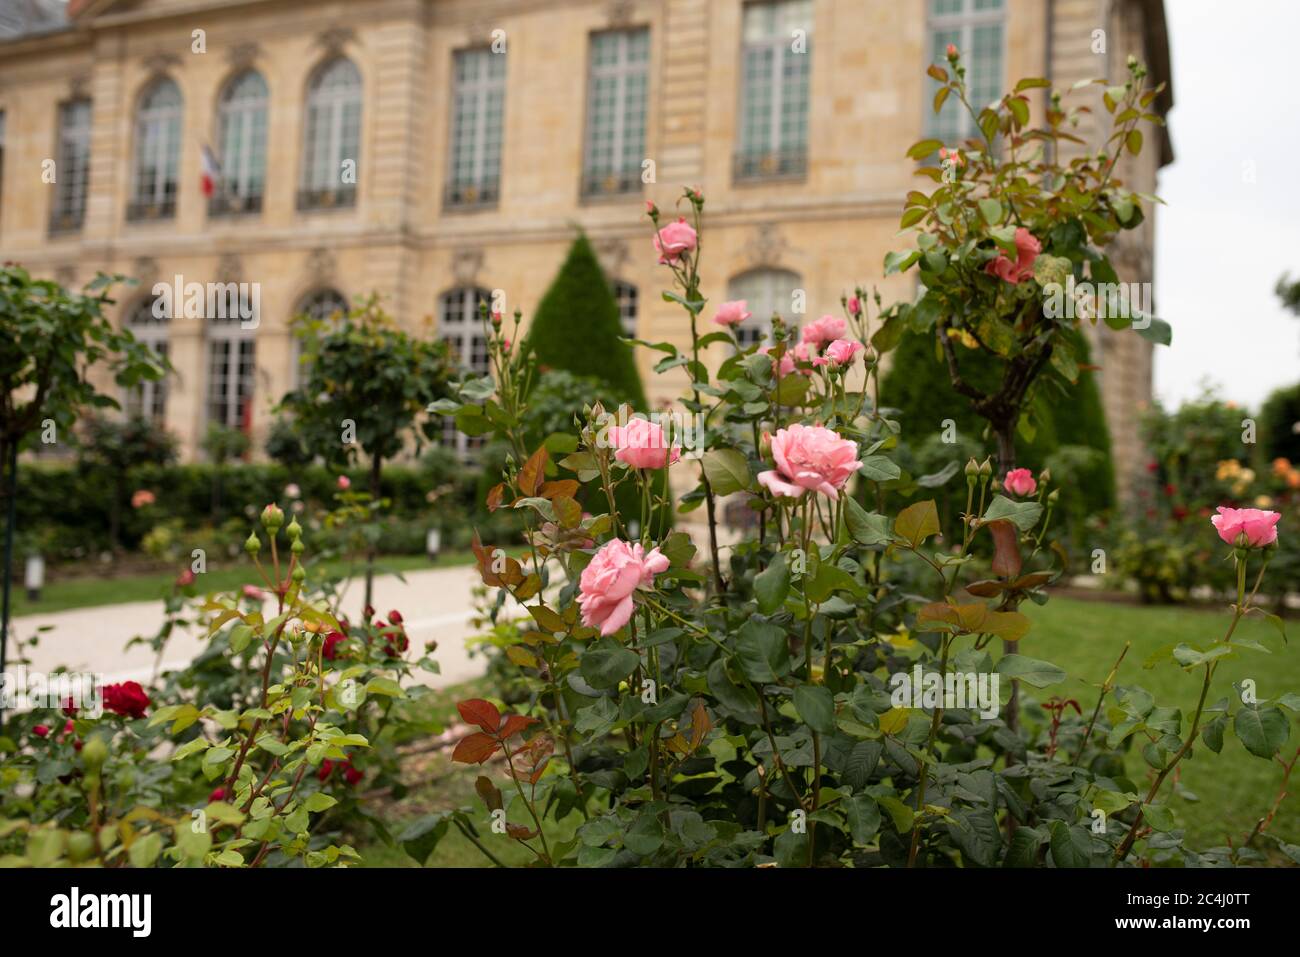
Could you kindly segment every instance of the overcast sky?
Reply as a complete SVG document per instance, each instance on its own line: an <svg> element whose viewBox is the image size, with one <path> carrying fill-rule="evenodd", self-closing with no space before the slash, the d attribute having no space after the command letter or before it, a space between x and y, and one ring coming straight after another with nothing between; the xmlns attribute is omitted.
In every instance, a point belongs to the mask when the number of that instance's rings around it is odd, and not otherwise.
<svg viewBox="0 0 1300 957"><path fill-rule="evenodd" d="M1300 2L1291 0L1166 0L1176 104L1168 117L1176 160L1159 175L1158 194L1168 203L1157 211L1155 311L1173 325L1173 347L1156 349L1155 392L1167 406L1197 396L1207 377L1225 397L1256 409L1271 389L1300 381L1300 320L1281 308L1272 290L1281 273L1300 276L1300 85L1295 81L1300 60Z"/></svg>

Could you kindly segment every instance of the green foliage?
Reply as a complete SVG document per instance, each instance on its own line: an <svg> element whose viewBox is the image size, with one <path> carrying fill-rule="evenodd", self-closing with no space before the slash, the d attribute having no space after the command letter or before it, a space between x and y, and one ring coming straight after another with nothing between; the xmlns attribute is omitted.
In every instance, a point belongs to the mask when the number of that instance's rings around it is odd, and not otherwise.
<svg viewBox="0 0 1300 957"><path fill-rule="evenodd" d="M586 235L579 235L572 244L564 262L538 306L522 349L534 355L541 369L562 370L600 382L601 386L584 398L587 403L603 402L608 409L628 401L638 410L646 409L645 397L630 347L623 343L617 304Z"/></svg>
<svg viewBox="0 0 1300 957"><path fill-rule="evenodd" d="M1260 442L1264 458L1270 461L1277 458L1284 458L1293 463L1300 463L1300 383L1288 387L1280 388L1272 392L1263 403L1259 414Z"/></svg>

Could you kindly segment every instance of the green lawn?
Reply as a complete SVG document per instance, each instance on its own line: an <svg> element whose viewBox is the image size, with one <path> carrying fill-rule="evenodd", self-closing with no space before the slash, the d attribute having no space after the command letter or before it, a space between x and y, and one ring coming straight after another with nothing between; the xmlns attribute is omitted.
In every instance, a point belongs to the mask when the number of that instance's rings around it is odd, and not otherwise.
<svg viewBox="0 0 1300 957"><path fill-rule="evenodd" d="M1038 693L1077 699L1087 716L1097 701L1097 690L1127 641L1132 644L1119 673L1119 684L1140 684L1154 695L1159 705L1181 707L1186 715L1195 705L1200 686L1199 676L1167 663L1146 671L1142 663L1157 647L1176 642L1203 643L1222 635L1230 618L1225 611L1139 606L1054 598L1046 606L1025 609L1035 625L1020 647L1021 653L1055 662L1072 675L1067 683ZM1219 756L1200 746L1181 766L1181 795L1172 797L1172 781L1164 789L1193 849L1221 845L1229 838L1238 844L1278 794L1282 776L1280 765L1251 756L1230 732ZM1275 651L1272 655L1249 651L1220 663L1209 699L1211 703L1233 693L1232 681L1254 678L1261 699L1277 697L1287 690L1300 689L1300 644L1283 645L1274 628L1262 622L1248 621L1239 626L1237 635L1253 637ZM423 758L408 776L413 785L409 794L382 814L395 835L405 822L430 811L461 806L482 807L472 784L482 769L450 764L449 749ZM486 865L484 856L453 828L431 856L429 866L457 867ZM1296 781L1270 831L1289 842L1300 843L1300 783ZM440 691L430 708L444 723L454 718L454 700L493 694L484 680ZM415 866L406 854L362 835L361 850L368 866ZM489 845L507 864L525 864L531 855L511 842L488 837ZM547 820L547 840L561 841L571 836L581 818L574 813L559 825ZM1148 781L1149 770L1135 749L1129 760L1129 774L1136 783ZM1300 734L1293 732L1288 748L1300 746ZM509 788L506 778L494 773L498 787Z"/></svg>
<svg viewBox="0 0 1300 957"><path fill-rule="evenodd" d="M176 577L176 571L112 577L82 577L60 580L53 578L43 590L39 602L30 602L21 588L15 587L12 596L14 615L48 613L70 609L137 601L161 600L170 589ZM410 571L469 564L474 560L470 552L454 552L441 555L435 564L422 555L382 556L376 565L380 573L402 573ZM205 590L217 591L236 588L244 584L258 582L256 573L249 562L234 567L209 570L198 583ZM339 574L347 570L345 563L336 562L323 565L325 573ZM356 563L355 574L364 575L364 563Z"/></svg>
<svg viewBox="0 0 1300 957"><path fill-rule="evenodd" d="M1231 617L1226 611L1156 606L1134 606L1054 597L1046 606L1023 608L1035 626L1020 646L1020 653L1059 664L1072 676L1068 683L1038 692L1077 699L1087 716L1098 700L1095 686L1102 683L1127 641L1133 643L1116 677L1119 684L1140 685L1152 693L1160 706L1181 708L1187 722L1199 696L1202 672L1187 673L1169 661L1148 670L1142 666L1149 655L1163 645L1184 642L1202 646L1223 636ZM1238 844L1272 803L1280 788L1283 771L1278 762L1256 758L1229 731L1220 755L1200 746L1180 764L1180 783L1186 794L1169 801L1193 848L1223 845L1229 837ZM1236 637L1250 637L1266 645L1274 654L1246 651L1219 664L1207 703L1237 694L1231 684L1246 678L1254 679L1259 700L1276 698L1288 691L1300 691L1300 626L1289 622L1287 646L1269 623L1248 619L1238 626ZM1289 797L1284 802L1269 832L1292 843L1300 842L1300 779L1293 779ZM1149 781L1149 768L1135 748L1128 761L1129 776L1139 784ZM1289 759L1300 744L1300 734L1294 730L1281 752ZM1172 781L1167 781L1161 794L1172 795Z"/></svg>

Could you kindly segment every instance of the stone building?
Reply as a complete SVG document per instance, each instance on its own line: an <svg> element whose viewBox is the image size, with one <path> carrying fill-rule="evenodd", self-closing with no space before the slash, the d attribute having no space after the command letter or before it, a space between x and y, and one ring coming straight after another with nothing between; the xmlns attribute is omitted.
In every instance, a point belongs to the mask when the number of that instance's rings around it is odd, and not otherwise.
<svg viewBox="0 0 1300 957"><path fill-rule="evenodd" d="M135 276L141 285L120 291L117 316L170 358L175 375L126 398L132 408L160 418L192 456L209 422L250 429L259 448L275 402L293 382L297 363L288 321L305 310L325 314L374 291L403 323L451 340L465 364L483 363L482 341L471 318L477 297L500 291L508 308L534 309L579 225L591 236L615 289L628 328L651 340L689 341L683 313L659 298L666 277L651 254L645 199L670 210L683 184L707 193L706 296L748 299L756 317L789 311L793 290L802 290L812 317L834 309L853 282L876 283L887 301L913 294L911 276L881 279L883 254L895 245L902 196L916 183L905 149L927 133L952 137L966 133L955 112L933 117L927 67L954 41L968 58L977 97L991 99L1019 76L1048 75L1060 89L1090 75L1120 76L1131 51L1167 81L1169 62L1161 0L70 0L6 0L0 20L0 257L78 286L100 270ZM1121 483L1140 460L1135 414L1151 390L1151 348L1135 335L1109 337L1097 350ZM149 289L176 281L254 283L260 295L256 322L154 317ZM1151 279L1151 217L1125 239L1121 279ZM1124 175L1147 192L1172 152L1165 134ZM675 395L684 381L652 382L652 402ZM211 196L201 187L205 171L216 178Z"/></svg>

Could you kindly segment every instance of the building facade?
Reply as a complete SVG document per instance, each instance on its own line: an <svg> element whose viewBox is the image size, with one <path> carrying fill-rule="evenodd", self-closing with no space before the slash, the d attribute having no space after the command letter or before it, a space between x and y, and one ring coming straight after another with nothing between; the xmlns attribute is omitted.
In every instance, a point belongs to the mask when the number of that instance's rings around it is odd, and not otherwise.
<svg viewBox="0 0 1300 957"><path fill-rule="evenodd" d="M933 117L927 67L953 41L967 56L977 97L991 99L1017 77L1047 75L1061 88L1090 76L1120 76L1129 52L1148 62L1156 79L1169 79L1163 11L1159 0L71 0L61 24L49 24L49 0L32 1L40 25L0 31L0 257L76 286L102 271L134 276L140 285L118 290L117 317L170 359L175 375L124 398L133 410L159 418L193 456L209 423L248 429L259 448L278 398L293 384L298 364L289 320L304 311L324 315L373 292L408 327L450 340L464 364L483 365L483 344L472 318L477 298L495 295L528 315L546 289L579 225L591 237L613 285L628 329L649 340L690 341L684 313L659 297L666 278L651 252L645 200L670 211L684 184L706 193L705 294L712 300L747 298L756 319L777 311L788 317L798 289L812 317L833 310L853 283L876 284L887 302L914 294L912 276L882 278L883 254L895 246L902 198L915 182L906 147L929 133L952 139L965 133L955 112ZM1121 483L1138 465L1137 413L1152 389L1150 345L1130 335L1099 342L1096 351ZM254 283L258 292L256 320L158 314L150 295L156 283ZM1118 255L1122 280L1151 280L1152 217ZM1167 136L1123 172L1133 188L1154 192L1157 170L1171 158ZM652 403L678 395L686 380L650 376L651 357L642 357Z"/></svg>

